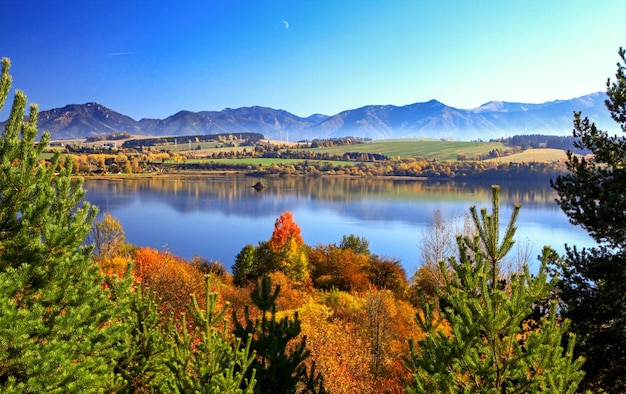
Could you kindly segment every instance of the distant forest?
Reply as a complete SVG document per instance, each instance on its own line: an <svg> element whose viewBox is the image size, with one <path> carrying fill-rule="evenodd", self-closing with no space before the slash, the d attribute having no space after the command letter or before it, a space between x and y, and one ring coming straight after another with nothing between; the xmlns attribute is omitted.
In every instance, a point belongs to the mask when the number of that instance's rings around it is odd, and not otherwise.
<svg viewBox="0 0 626 394"><path fill-rule="evenodd" d="M573 153L585 155L591 152L587 149L583 149L575 147L575 142L576 138L572 136L562 136L540 135L518 135L497 140L511 146L519 146L523 150L531 148L548 148L568 150L573 152Z"/></svg>
<svg viewBox="0 0 626 394"><path fill-rule="evenodd" d="M239 139L248 141L251 144L255 143L264 138L263 134L257 133L226 133L222 134L215 134L199 135L181 136L159 137L150 138L132 139L126 141L122 144L122 148L139 148L143 146L147 147L151 146L177 142L184 143L188 141L199 142L216 141L222 139L232 139L233 135L238 136Z"/></svg>

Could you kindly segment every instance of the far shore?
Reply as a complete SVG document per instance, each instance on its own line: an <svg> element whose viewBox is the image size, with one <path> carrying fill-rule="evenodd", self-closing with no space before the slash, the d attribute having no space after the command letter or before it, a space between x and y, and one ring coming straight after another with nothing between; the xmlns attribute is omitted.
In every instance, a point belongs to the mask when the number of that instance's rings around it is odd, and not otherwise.
<svg viewBox="0 0 626 394"><path fill-rule="evenodd" d="M230 177L235 176L239 177L260 178L276 178L299 177L305 177L310 175L299 175L295 174L287 175L265 175L261 176L250 174L240 171L230 171L184 170L179 171L159 172L141 173L119 174L113 174L83 175L75 176L75 178L82 178L86 180L105 180L109 181L130 180L161 178L175 178L179 177L186 178L211 178ZM430 178L424 177L400 176L391 175L389 176L377 176L355 175L335 174L333 175L325 174L314 176L320 178L367 178L397 180L406 180L425 181ZM451 182L455 179L449 179Z"/></svg>

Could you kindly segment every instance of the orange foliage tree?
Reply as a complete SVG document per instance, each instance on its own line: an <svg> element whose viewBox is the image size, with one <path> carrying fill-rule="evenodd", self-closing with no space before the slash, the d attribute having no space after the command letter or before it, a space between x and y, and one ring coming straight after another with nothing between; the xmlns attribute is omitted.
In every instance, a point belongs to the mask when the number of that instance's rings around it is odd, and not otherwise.
<svg viewBox="0 0 626 394"><path fill-rule="evenodd" d="M347 291L366 291L370 285L370 281L368 277L369 257L363 254L355 253L353 249L343 249L332 244L328 245L319 245L309 252L309 259L311 266L311 277L315 286L319 288L328 289L334 288Z"/></svg>
<svg viewBox="0 0 626 394"><path fill-rule="evenodd" d="M204 298L204 275L187 261L168 252L163 252L147 247L143 247L136 250L133 257L135 264L133 268L133 274L137 282L141 283L143 288L148 288L155 293L160 300L160 308L165 318L169 318L172 313L177 316L186 310L190 294L195 294L200 301Z"/></svg>
<svg viewBox="0 0 626 394"><path fill-rule="evenodd" d="M269 246L272 251L278 253L285 247L290 240L293 240L296 244L302 246L304 242L301 235L301 231L299 226L293 219L293 213L288 211L284 211L275 222L274 230L271 238L269 242Z"/></svg>
<svg viewBox="0 0 626 394"><path fill-rule="evenodd" d="M309 264L305 245L301 235L301 231L299 226L293 219L293 214L287 211L282 213L275 223L274 231L268 243L269 250L277 256L279 261L279 270L283 271L289 277L297 281L305 281L309 276Z"/></svg>

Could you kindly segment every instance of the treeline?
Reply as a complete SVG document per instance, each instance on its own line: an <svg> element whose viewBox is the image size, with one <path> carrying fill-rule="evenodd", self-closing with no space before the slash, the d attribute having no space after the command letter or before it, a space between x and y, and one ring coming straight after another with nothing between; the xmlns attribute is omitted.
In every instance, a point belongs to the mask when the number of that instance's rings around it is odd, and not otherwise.
<svg viewBox="0 0 626 394"><path fill-rule="evenodd" d="M339 138L321 139L312 139L310 147L313 148L317 148L338 146L358 144L361 144L368 141L372 140L368 138L361 138L348 136L348 137Z"/></svg>
<svg viewBox="0 0 626 394"><path fill-rule="evenodd" d="M114 133L105 135L93 136L86 138L86 142L94 142L110 140L119 140L132 138L131 134L127 132L121 132L117 133Z"/></svg>
<svg viewBox="0 0 626 394"><path fill-rule="evenodd" d="M480 180L549 180L567 171L565 164L560 162L534 162L524 163L506 162L502 163L492 162L457 161L451 162L420 159L391 159L386 161L377 163L360 163L353 165L340 165L325 161L306 161L295 164L273 164L268 166L258 165L238 166L239 170L244 168L247 174L256 176L273 175L300 175L319 176L323 175L364 176L388 176L411 177L445 180L467 180L471 179ZM190 168L203 169L219 168L219 164L208 163L204 164L191 165Z"/></svg>
<svg viewBox="0 0 626 394"><path fill-rule="evenodd" d="M239 140L244 140L251 144L254 144L265 137L259 133L223 133L221 134L213 134L185 136L176 136L164 137L146 138L127 140L122 144L122 148L139 149L159 145L163 145L179 143L183 144L189 141L198 143L199 142L204 142L228 140L228 141L236 139Z"/></svg>
<svg viewBox="0 0 626 394"><path fill-rule="evenodd" d="M508 149L494 149L484 154L477 154L469 156L465 154L461 153L457 155L457 160L462 161L479 161L492 159L512 155L520 152L525 150L518 146L514 146Z"/></svg>
<svg viewBox="0 0 626 394"><path fill-rule="evenodd" d="M305 150L281 149L280 147L270 146L258 146L251 152L248 157L277 158L303 160L330 160L334 161L361 162L372 162L389 160L388 156L377 153L353 152L349 152L339 155L333 155L326 152L317 152L309 150Z"/></svg>
<svg viewBox="0 0 626 394"><path fill-rule="evenodd" d="M309 146L301 144L296 145L259 143L263 136L256 133L243 133L238 135L226 134L179 137L164 137L130 140L125 142L122 148L105 148L97 146L67 146L64 150L74 156L74 173L83 175L115 173L170 172L181 170L224 170L237 171L254 176L273 175L310 175L391 176L414 177L437 179L551 179L567 171L565 164L556 160L552 162L523 162L497 163L489 160L518 153L525 149L546 147L563 148L572 148L573 137L562 137L535 135L521 135L499 140L511 146L505 149L494 149L483 154L467 155L459 152L456 161L441 161L418 158L392 158L384 154L352 151L341 154L334 154L304 148ZM316 146L331 146L335 144L360 144L361 140L347 137L327 140L314 140ZM198 143L196 150L167 149L180 138ZM301 163L284 163L278 162L268 165L246 163L245 159L297 160ZM222 149L202 149L200 142L216 141Z"/></svg>
<svg viewBox="0 0 626 394"><path fill-rule="evenodd" d="M539 135L517 135L510 137L496 140L504 143L510 146L519 147L523 150L531 148L547 148L560 149L583 155L590 154L589 150L585 148L578 148L574 145L577 139L573 136L561 136Z"/></svg>

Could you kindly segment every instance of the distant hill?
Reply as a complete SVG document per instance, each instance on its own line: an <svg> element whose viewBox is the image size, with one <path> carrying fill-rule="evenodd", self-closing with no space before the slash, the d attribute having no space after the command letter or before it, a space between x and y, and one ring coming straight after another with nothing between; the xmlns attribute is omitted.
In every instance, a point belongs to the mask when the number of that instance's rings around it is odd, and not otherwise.
<svg viewBox="0 0 626 394"><path fill-rule="evenodd" d="M97 103L77 104L40 112L38 124L40 130L48 130L54 139L78 138L120 132L127 132L137 135L163 136L168 135L188 135L249 132L260 133L271 139L290 141L319 138L336 138L351 136L375 139L406 138L441 138L467 141L480 139L484 140L521 134L572 135L573 111L581 111L601 128L610 131L616 127L604 105L606 94L600 92L568 100L560 100L537 104L492 101L473 109L459 109L448 106L436 100L402 106L384 105L372 105L344 111L332 116L318 114L303 118L285 111L258 106L199 112L182 111L164 119L142 119L137 121Z"/></svg>
<svg viewBox="0 0 626 394"><path fill-rule="evenodd" d="M316 115L306 118L302 118L285 111L263 107L255 106L235 109L227 108L221 111L207 111L197 112L181 111L163 120L153 119L143 119L138 122L144 134L155 135L186 135L255 132L264 134L266 136L270 135L276 139L280 139L280 134L295 133L306 134L305 130L313 127L329 117L322 115Z"/></svg>
<svg viewBox="0 0 626 394"><path fill-rule="evenodd" d="M38 121L38 127L40 131L46 130L50 132L53 139L57 139L80 138L89 136L122 132L128 132L132 134L143 134L139 125L135 120L105 107L97 103L89 103L80 105L74 104L66 106L62 108L39 112Z"/></svg>

